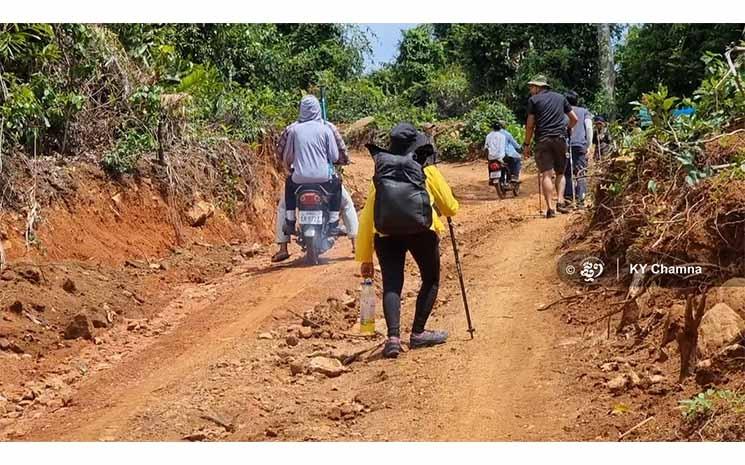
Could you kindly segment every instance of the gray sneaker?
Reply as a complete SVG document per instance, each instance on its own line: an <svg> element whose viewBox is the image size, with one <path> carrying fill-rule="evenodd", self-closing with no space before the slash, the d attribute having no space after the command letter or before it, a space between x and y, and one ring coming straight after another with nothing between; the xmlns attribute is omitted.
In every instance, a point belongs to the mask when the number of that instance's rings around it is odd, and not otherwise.
<svg viewBox="0 0 745 465"><path fill-rule="evenodd" d="M447 331L432 331L426 330L421 333L412 333L410 339L410 347L413 348L427 347L445 343L448 337Z"/></svg>
<svg viewBox="0 0 745 465"><path fill-rule="evenodd" d="M388 358L397 358L401 351L401 345L399 337L389 337L384 346L382 353L383 357Z"/></svg>

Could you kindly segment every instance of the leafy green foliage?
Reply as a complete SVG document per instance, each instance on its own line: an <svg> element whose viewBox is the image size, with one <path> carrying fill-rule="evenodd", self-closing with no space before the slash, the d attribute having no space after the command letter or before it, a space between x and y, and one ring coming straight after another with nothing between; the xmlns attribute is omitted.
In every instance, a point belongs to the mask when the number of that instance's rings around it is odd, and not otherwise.
<svg viewBox="0 0 745 465"><path fill-rule="evenodd" d="M712 388L698 394L692 398L679 401L679 408L686 419L691 421L709 417L715 414L719 411L728 410L738 414L745 412L745 396L741 393L729 390L719 390Z"/></svg>
<svg viewBox="0 0 745 465"><path fill-rule="evenodd" d="M485 99L480 102L470 111L464 115L464 126L462 132L463 137L469 144L483 144L487 134L492 131L492 125L498 121L507 126L515 124L515 118L511 111L503 104L496 102L491 102Z"/></svg>
<svg viewBox="0 0 745 465"><path fill-rule="evenodd" d="M527 82L534 74L543 74L548 76L554 88L560 90L574 89L581 96L591 102L599 88L599 56L597 44L597 27L592 24L453 24L436 26L435 35L444 44L446 56L450 62L460 64L466 72L476 95L498 93L500 99L523 121L525 117L525 106L528 95ZM614 33L618 33L620 29L614 26Z"/></svg>
<svg viewBox="0 0 745 465"><path fill-rule="evenodd" d="M642 97L642 102L631 102L635 107L637 113L643 109L648 111L652 119L654 126L661 128L668 127L672 119L672 112L680 98L669 95L667 86L660 85L656 92L645 93Z"/></svg>
<svg viewBox="0 0 745 465"><path fill-rule="evenodd" d="M52 26L48 24L6 24L0 26L0 85L0 114L5 122L3 129L11 143L21 143L30 151L34 146L43 151L47 145L58 149L64 145L66 124L71 115L82 109L85 100L80 94L66 87L67 79L63 76L48 72L60 58L60 49L55 41L56 35Z"/></svg>
<svg viewBox="0 0 745 465"><path fill-rule="evenodd" d="M699 87L694 93L694 99L700 111L705 114L716 124L720 124L725 121L728 115L745 113L745 95L737 89L736 80L728 74L730 70L722 56L708 51L701 59L706 67L706 76ZM741 65L738 70L741 81L745 82L745 69Z"/></svg>
<svg viewBox="0 0 745 465"><path fill-rule="evenodd" d="M156 141L152 134L148 132L129 131L123 137L119 138L114 148L105 154L102 160L102 166L108 173L115 177L130 173L134 171L142 153L152 150L156 147Z"/></svg>
<svg viewBox="0 0 745 465"><path fill-rule="evenodd" d="M461 116L468 110L470 103L470 83L466 74L459 66L450 66L431 76L428 85L428 93L432 102L436 105L437 111L437 116L441 118L449 118Z"/></svg>
<svg viewBox="0 0 745 465"><path fill-rule="evenodd" d="M445 58L443 45L435 39L432 26L424 24L405 31L399 47L399 54L393 69L397 91L406 95L411 102L419 105L423 105L429 102L429 94L427 84L434 72L444 64Z"/></svg>
<svg viewBox="0 0 745 465"><path fill-rule="evenodd" d="M383 146L387 145L390 129L399 122L409 122L421 128L424 123L436 121L436 114L434 106L420 107L411 105L402 97L392 97L389 101L388 105L377 113L373 115L375 119L378 130L378 138L376 142Z"/></svg>
<svg viewBox="0 0 745 465"><path fill-rule="evenodd" d="M0 24L0 60L3 64L4 73L10 73L22 78L28 77L34 69L39 67L39 63L44 60L53 60L59 58L59 49L53 41L55 35L51 24Z"/></svg>
<svg viewBox="0 0 745 465"><path fill-rule="evenodd" d="M223 80L233 82L253 88L269 87L280 90L303 89L318 82L318 74L327 71L342 80L354 78L361 73L365 55L371 50L364 37L353 27L339 24L117 24L108 26L117 33L125 47L146 66L166 69L188 71L187 66L178 66L178 61L209 65L213 66Z"/></svg>
<svg viewBox="0 0 745 465"><path fill-rule="evenodd" d="M468 153L469 149L467 143L461 139L450 134L445 134L437 138L436 145L442 159L448 161L454 161L463 160Z"/></svg>
<svg viewBox="0 0 745 465"><path fill-rule="evenodd" d="M523 139L523 128L516 122L524 120L528 78L538 73L547 74L555 90L575 89L598 113L614 107L599 90L598 28L590 24L424 24L404 32L396 61L368 75L362 74L364 60L371 48L358 27L338 24L129 24L96 25L0 24L0 110L6 140L42 150L65 150L70 145L68 134L80 114L95 119L94 109L105 108L114 123L113 140L104 164L114 172L129 172L139 156L158 146L158 127L165 115L160 101L171 94L187 94L183 101L191 135L221 135L252 143L296 118L299 97L326 88L330 121L347 122L373 115L382 138L395 123L407 120L417 125L438 120L463 119L462 141L444 139L447 151L454 159L462 156L464 145L482 144L494 121L501 120L519 141ZM656 122L651 130L632 137L635 142L653 136L666 145L677 139L686 143L726 121L728 115L745 110L745 101L730 79L723 79L728 67L715 53L698 60L701 50L721 51L723 40L737 38L732 25L718 25L707 32L698 25L648 25L633 27L628 41L619 53L622 68L634 86L621 83L618 88L651 90L642 101ZM652 88L634 76L645 48L661 34L673 35L651 48L653 61L667 53L674 63L657 74L676 79L651 79ZM698 147L676 147L677 160L693 183L709 174L698 163ZM676 99L683 81L698 82L704 69L708 75L690 101ZM698 114L690 118L672 118L672 110L679 105L696 105ZM696 41L695 53L671 40ZM612 33L617 35L621 26L612 26Z"/></svg>
<svg viewBox="0 0 745 465"><path fill-rule="evenodd" d="M665 84L673 95L690 96L698 88L707 64L700 59L707 52L722 53L731 43L742 39L743 24L669 24L648 23L641 25L631 26L625 42L618 47L616 62L618 66L617 91L617 100L619 108L627 113L631 108L627 103L636 100L642 93L654 91L660 84Z"/></svg>

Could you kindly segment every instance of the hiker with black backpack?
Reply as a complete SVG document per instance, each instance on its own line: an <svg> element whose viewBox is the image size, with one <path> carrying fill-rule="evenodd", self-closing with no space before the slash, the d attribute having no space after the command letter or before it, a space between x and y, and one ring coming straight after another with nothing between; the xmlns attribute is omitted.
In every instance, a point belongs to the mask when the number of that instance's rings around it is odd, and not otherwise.
<svg viewBox="0 0 745 465"><path fill-rule="evenodd" d="M383 285L383 307L388 337L383 350L384 357L395 358L401 351L400 328L401 294L404 282L404 268L407 250L418 265L422 282L416 303L415 315L410 338L410 348L424 347L445 343L449 334L445 331L432 331L424 329L437 297L440 275L439 235L446 230L438 214L450 217L456 215L459 205L446 181L434 164L434 151L426 136L409 123L400 123L391 130L389 149L368 145L375 162L375 174L360 219L356 258L361 264L361 273L366 279L374 276L373 250L377 256L381 269Z"/></svg>

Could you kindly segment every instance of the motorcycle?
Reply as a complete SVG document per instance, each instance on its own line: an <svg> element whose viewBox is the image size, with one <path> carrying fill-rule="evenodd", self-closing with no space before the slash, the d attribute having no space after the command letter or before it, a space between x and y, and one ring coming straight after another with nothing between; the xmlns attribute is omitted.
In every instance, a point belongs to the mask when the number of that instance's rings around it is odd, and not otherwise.
<svg viewBox="0 0 745 465"><path fill-rule="evenodd" d="M306 184L300 186L295 193L297 201L297 220L296 241L305 253L305 260L307 265L317 265L321 255L332 248L335 242L335 237L328 236L329 226L328 192L321 186L317 184Z"/></svg>
<svg viewBox="0 0 745 465"><path fill-rule="evenodd" d="M496 160L489 160L488 162L489 184L495 187L497 194L500 199L505 199L507 191L511 191L515 197L518 196L520 189L520 182L512 179L512 175L507 164L502 161Z"/></svg>

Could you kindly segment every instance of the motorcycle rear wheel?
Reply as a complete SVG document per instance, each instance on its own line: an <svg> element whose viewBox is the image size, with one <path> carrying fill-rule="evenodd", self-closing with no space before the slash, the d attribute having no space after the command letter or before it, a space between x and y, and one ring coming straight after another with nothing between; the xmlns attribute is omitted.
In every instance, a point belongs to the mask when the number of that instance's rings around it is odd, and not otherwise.
<svg viewBox="0 0 745 465"><path fill-rule="evenodd" d="M317 242L317 237L306 237L305 240L306 252L305 261L307 265L317 265L319 262L319 256Z"/></svg>
<svg viewBox="0 0 745 465"><path fill-rule="evenodd" d="M506 193L502 186L500 182L498 182L494 185L495 187L495 189L499 198L499 199L503 199L506 197Z"/></svg>

